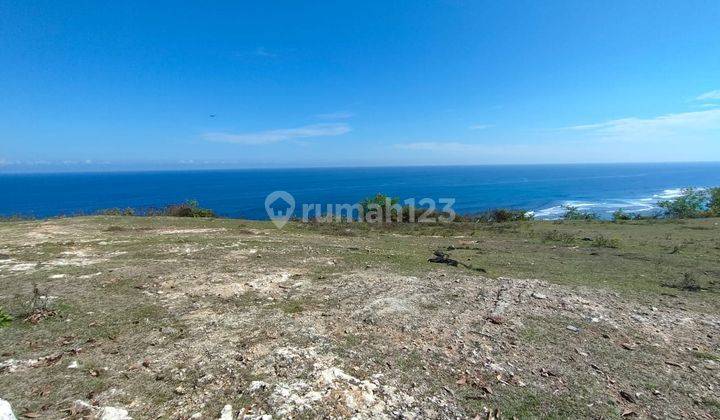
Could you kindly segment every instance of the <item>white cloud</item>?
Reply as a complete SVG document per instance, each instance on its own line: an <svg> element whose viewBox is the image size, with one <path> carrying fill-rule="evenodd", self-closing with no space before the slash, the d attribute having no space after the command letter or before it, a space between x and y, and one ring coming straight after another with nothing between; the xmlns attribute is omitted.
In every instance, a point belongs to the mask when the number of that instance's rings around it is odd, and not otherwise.
<svg viewBox="0 0 720 420"><path fill-rule="evenodd" d="M238 134L222 132L218 132L206 133L201 136L206 140L216 142L232 143L250 145L256 145L274 143L289 140L303 138L335 136L341 135L351 131L350 125L342 123L330 123L326 124L320 124L308 125L301 127L286 129L280 129L257 132L243 133Z"/></svg>
<svg viewBox="0 0 720 420"><path fill-rule="evenodd" d="M254 55L262 57L273 58L277 57L277 54L270 52L263 47L260 47L256 49Z"/></svg>
<svg viewBox="0 0 720 420"><path fill-rule="evenodd" d="M565 127L564 130L579 132L597 138L612 140L642 141L647 140L655 140L661 138L676 138L680 140L688 140L706 136L710 133L720 130L720 110L712 110L671 114L664 115L652 118L626 118L607 121L602 123Z"/></svg>
<svg viewBox="0 0 720 420"><path fill-rule="evenodd" d="M466 143L451 141L428 141L410 143L394 144L393 147L407 152L399 155L412 155L416 162L421 162L425 164L482 164L505 163L529 163L541 161L548 163L555 163L569 160L567 156L557 153L557 148L548 145L538 144L488 144ZM559 143L552 146L561 146ZM569 159L578 159L573 156Z"/></svg>
<svg viewBox="0 0 720 420"><path fill-rule="evenodd" d="M487 149L487 148L481 145L455 142L416 142L412 143L396 144L395 147L400 149L409 150L420 151L443 152L480 152Z"/></svg>
<svg viewBox="0 0 720 420"><path fill-rule="evenodd" d="M355 114L351 112L345 111L338 111L336 112L320 114L315 115L315 117L319 119L330 120L348 119L353 117Z"/></svg>
<svg viewBox="0 0 720 420"><path fill-rule="evenodd" d="M487 124L478 124L467 127L471 130L482 130L487 129L493 127L493 125Z"/></svg>
<svg viewBox="0 0 720 420"><path fill-rule="evenodd" d="M720 100L720 90L714 90L712 91L706 92L696 97L696 100L701 100L699 101L708 100Z"/></svg>

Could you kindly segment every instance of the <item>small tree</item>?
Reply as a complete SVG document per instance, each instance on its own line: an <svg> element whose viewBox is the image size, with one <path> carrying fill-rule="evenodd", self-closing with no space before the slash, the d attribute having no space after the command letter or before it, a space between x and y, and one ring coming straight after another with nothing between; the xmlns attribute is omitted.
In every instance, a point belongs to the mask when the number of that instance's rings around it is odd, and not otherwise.
<svg viewBox="0 0 720 420"><path fill-rule="evenodd" d="M708 191L704 190L698 190L691 188L687 188L682 191L682 195L672 200L659 201L658 206L665 211L666 216L673 218L694 218L701 217L707 209L709 198Z"/></svg>
<svg viewBox="0 0 720 420"><path fill-rule="evenodd" d="M564 215L563 214L563 219L568 220L598 220L599 216L595 213L583 211L579 210L578 208L573 206L568 205L563 207L566 211Z"/></svg>
<svg viewBox="0 0 720 420"><path fill-rule="evenodd" d="M622 221L631 220L634 216L630 213L625 212L621 207L620 209L616 210L612 215L613 221Z"/></svg>
<svg viewBox="0 0 720 420"><path fill-rule="evenodd" d="M361 221L368 221L365 217L370 216L375 221L383 221L387 220L398 221L398 211L400 199L391 197L379 193L374 196L366 198L360 202L360 215Z"/></svg>
<svg viewBox="0 0 720 420"><path fill-rule="evenodd" d="M708 210L711 216L720 217L720 187L716 187L708 190L709 200Z"/></svg>

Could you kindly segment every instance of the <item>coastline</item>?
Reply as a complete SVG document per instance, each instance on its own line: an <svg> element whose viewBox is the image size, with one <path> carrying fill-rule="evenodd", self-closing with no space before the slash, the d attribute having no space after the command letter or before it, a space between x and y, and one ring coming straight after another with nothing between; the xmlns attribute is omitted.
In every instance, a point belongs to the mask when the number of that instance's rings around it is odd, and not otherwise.
<svg viewBox="0 0 720 420"><path fill-rule="evenodd" d="M111 208L156 208L193 199L224 217L268 220L263 204L267 195L276 190L290 192L298 202L298 209L305 203L354 203L379 193L403 200L413 198L417 201L426 197L436 200L445 197L455 199L454 210L459 214L470 214L501 208L533 211L538 219L553 219L562 214L564 204L608 216L617 209L633 212L652 213L658 200L676 197L681 188L720 186L720 164L701 164L533 165L501 166L341 168L143 172L122 173L0 174L0 189L6 198L0 204L0 216L22 215L37 218L81 214L94 214L99 210Z"/></svg>

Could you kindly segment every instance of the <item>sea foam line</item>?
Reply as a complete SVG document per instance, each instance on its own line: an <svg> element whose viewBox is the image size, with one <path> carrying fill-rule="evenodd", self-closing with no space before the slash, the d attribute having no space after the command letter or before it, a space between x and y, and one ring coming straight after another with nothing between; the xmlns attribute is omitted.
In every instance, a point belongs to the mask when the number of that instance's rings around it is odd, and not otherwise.
<svg viewBox="0 0 720 420"><path fill-rule="evenodd" d="M552 220L560 219L566 212L566 206L571 206L583 211L593 212L597 213L601 216L607 216L620 209L627 212L634 213L648 213L659 210L657 203L664 200L670 200L682 196L684 188L670 188L651 196L637 199L609 199L597 202L592 202L571 200L563 201L561 204L546 208L528 212L537 219ZM704 188L700 187L695 190L704 190Z"/></svg>

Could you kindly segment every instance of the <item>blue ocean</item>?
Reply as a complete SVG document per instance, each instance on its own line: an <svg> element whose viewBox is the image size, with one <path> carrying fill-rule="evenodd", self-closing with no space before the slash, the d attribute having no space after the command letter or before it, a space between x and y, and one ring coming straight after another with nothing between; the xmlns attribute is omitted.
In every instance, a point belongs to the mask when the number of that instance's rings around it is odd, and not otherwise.
<svg viewBox="0 0 720 420"><path fill-rule="evenodd" d="M510 165L492 166L274 169L141 172L24 174L0 174L0 216L20 215L38 217L84 214L91 214L101 209L120 207L155 208L192 199L224 216L266 220L265 199L270 192L282 190L292 193L300 209L303 204L352 204L378 192L403 199L455 198L454 210L459 213L472 213L494 208L515 208L533 211L537 218L553 219L561 216L564 205L570 205L608 217L614 211L620 208L633 212L651 212L657 209L655 204L660 200L676 197L682 188L720 186L720 163L669 163L661 164Z"/></svg>

